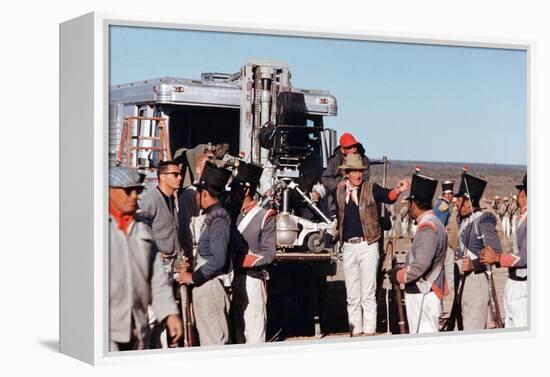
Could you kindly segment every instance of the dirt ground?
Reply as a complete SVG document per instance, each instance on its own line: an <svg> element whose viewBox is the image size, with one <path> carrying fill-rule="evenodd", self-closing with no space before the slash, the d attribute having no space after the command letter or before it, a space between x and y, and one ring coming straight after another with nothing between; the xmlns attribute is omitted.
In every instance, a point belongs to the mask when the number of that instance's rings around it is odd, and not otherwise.
<svg viewBox="0 0 550 377"><path fill-rule="evenodd" d="M298 265L280 264L272 269L272 278L269 286L268 315L268 339L275 341L302 339L311 339L320 334L324 337L348 337L348 330L345 288L341 260L328 267L322 263L305 263ZM469 164L470 173L481 177L489 181L483 197L490 201L495 195L508 196L516 192L515 186L525 173L527 167L516 165ZM421 165L423 174L432 176L440 180L454 179L457 191L464 163L446 163L399 161L391 161L388 171L386 187L394 187L400 179L411 176L415 166ZM388 284L380 273L378 296L377 335L387 335L399 332L394 295ZM493 276L498 297L501 316L504 316L504 308L502 300L505 282L507 278L507 269L494 269ZM406 252L410 247L411 239L402 238L395 241L395 251L398 263L404 262ZM444 298L442 321L449 317L455 293L451 290L450 294ZM372 165L370 179L382 185L382 165ZM511 250L511 240L501 238L503 250ZM398 201L390 210L399 213L400 205ZM492 327L493 323L489 320L488 327ZM389 268L389 259L384 267ZM435 196L439 195L440 186ZM503 236L500 228L499 235Z"/></svg>
<svg viewBox="0 0 550 377"><path fill-rule="evenodd" d="M286 341L317 338L322 337L349 337L347 320L346 297L342 264L340 260L332 265L332 276L323 275L327 270L319 264L288 265L278 266L279 270L275 269L270 288L270 300L268 304L268 339L272 341ZM399 334L398 320L394 298L394 293L383 273L380 276L378 297L377 336ZM492 270L499 302L501 317L504 317L503 295L504 287L507 276L507 269L500 268ZM408 237L394 240L396 258L398 263L404 262L406 253L410 246L411 241ZM450 293L443 301L443 314L441 318L442 322L449 317L454 297L454 293L452 289ZM504 249L508 251L511 247L511 240L503 239L502 244ZM383 269L389 267L389 257L382 266ZM488 323L488 328L493 328L494 324L491 318ZM287 284L283 287L276 283L284 280ZM313 290L318 294L310 294ZM318 325L316 330L316 321Z"/></svg>

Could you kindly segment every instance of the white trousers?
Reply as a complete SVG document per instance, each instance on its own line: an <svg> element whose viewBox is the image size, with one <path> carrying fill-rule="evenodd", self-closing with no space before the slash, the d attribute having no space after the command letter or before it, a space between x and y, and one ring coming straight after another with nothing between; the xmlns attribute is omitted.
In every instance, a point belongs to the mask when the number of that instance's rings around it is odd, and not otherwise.
<svg viewBox="0 0 550 377"><path fill-rule="evenodd" d="M504 294L505 318L505 328L518 327L526 327L528 320L528 296L527 281L515 281L511 279L507 279Z"/></svg>
<svg viewBox="0 0 550 377"><path fill-rule="evenodd" d="M344 242L343 247L343 261L344 275L347 298L347 305L349 329L351 334L368 333L375 333L376 329L377 310L376 297L376 276L379 257L378 244L377 242L370 245L365 241L360 243L354 244Z"/></svg>
<svg viewBox="0 0 550 377"><path fill-rule="evenodd" d="M434 292L429 292L428 294L424 295L420 293L414 294L405 293L405 300L408 324L410 334L416 334L418 329L418 333L430 333L439 331L439 319L442 313L442 305L441 301Z"/></svg>
<svg viewBox="0 0 550 377"><path fill-rule="evenodd" d="M267 313L266 309L267 297L264 280L244 275L236 274L233 279L232 312L233 322L235 330L236 343L261 343L266 341L266 333Z"/></svg>

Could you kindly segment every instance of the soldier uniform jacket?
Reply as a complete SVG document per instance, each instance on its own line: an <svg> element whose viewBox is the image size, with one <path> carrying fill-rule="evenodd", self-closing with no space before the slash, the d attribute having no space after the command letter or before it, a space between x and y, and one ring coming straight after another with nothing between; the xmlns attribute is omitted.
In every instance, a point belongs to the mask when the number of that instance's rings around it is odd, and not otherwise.
<svg viewBox="0 0 550 377"><path fill-rule="evenodd" d="M503 267L509 267L509 276L515 276L526 277L526 271L516 271L520 269L524 270L527 266L527 210L524 213L520 215L517 221L517 228L516 230L512 253L503 253L500 258L500 265Z"/></svg>
<svg viewBox="0 0 550 377"><path fill-rule="evenodd" d="M497 252L502 252L501 244L496 229L497 220L493 213L479 211L466 218L462 219L458 218L459 224L459 240L457 257L461 258L465 256L469 256L473 263L475 273L480 273L486 270L485 266L479 262L479 255L485 244L490 246ZM483 238L477 238L476 227L479 234Z"/></svg>
<svg viewBox="0 0 550 377"><path fill-rule="evenodd" d="M437 216L444 226L447 226L451 213L452 207L449 202L445 198L441 197L435 202L435 204L433 209L433 213Z"/></svg>
<svg viewBox="0 0 550 377"><path fill-rule="evenodd" d="M148 321L148 305L151 305L159 321L163 320L170 314L177 314L178 310L172 294L172 289L168 282L168 276L164 269L160 254L153 240L150 226L141 215L137 214L127 231L128 236L116 226L116 221L110 216L109 223L110 248L109 253L109 335L111 341L122 343L130 342L132 330L132 321L139 335L144 340Z"/></svg>
<svg viewBox="0 0 550 377"><path fill-rule="evenodd" d="M177 210L170 197L167 203L167 198L158 187L143 197L141 205L142 210L151 216L153 237L159 250L167 254L171 254L179 250L178 228L179 224Z"/></svg>
<svg viewBox="0 0 550 377"><path fill-rule="evenodd" d="M257 211L252 219L241 233L247 245L248 253L256 257L261 257L250 268L245 260L234 267L238 273L245 273L251 277L264 278L265 267L273 261L276 251L275 210L267 210L262 208ZM249 207L238 215L236 223L237 227L239 226L245 217L257 204L253 203L254 205Z"/></svg>
<svg viewBox="0 0 550 377"><path fill-rule="evenodd" d="M205 215L204 226L199 239L199 248L198 253L202 259L207 260L204 264L194 271L192 275L193 285L199 286L217 276L227 273L229 268L228 250L228 246L230 235L230 226L231 222L230 217L226 210L218 202L205 209Z"/></svg>
<svg viewBox="0 0 550 377"><path fill-rule="evenodd" d="M411 250L407 253L405 265L398 273L397 278L401 283L405 283L405 289L407 293L421 293L417 284L421 278L432 281L431 289L441 300L447 293L447 289L444 269L442 267L437 276L430 276L432 271L436 272L436 266L442 266L445 259L447 248L447 237L445 228L441 222L432 211L427 211L417 219L418 225L416 233L412 243Z"/></svg>

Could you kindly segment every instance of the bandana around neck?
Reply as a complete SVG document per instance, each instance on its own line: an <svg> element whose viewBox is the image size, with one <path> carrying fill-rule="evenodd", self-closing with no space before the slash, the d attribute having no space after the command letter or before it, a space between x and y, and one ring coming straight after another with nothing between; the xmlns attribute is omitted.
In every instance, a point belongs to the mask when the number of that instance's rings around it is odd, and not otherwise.
<svg viewBox="0 0 550 377"><path fill-rule="evenodd" d="M359 205L358 200L358 191L359 187L353 187L348 180L346 183L346 204L350 203L349 202L350 197L357 206Z"/></svg>

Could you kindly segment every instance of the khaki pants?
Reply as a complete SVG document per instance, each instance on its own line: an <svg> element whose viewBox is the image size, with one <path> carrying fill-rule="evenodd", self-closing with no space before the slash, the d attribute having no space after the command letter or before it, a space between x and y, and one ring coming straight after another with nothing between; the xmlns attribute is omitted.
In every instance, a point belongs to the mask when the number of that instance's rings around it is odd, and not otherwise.
<svg viewBox="0 0 550 377"><path fill-rule="evenodd" d="M264 280L244 275L236 274L233 281L232 310L232 314L235 333L237 343L261 343L266 341L266 331L267 313L266 308L267 298Z"/></svg>
<svg viewBox="0 0 550 377"><path fill-rule="evenodd" d="M217 278L213 278L202 285L194 288L192 291L193 299L193 309L196 326L201 346L206 345L213 345L228 344L230 339L229 335L228 318L229 308L230 302L221 280Z"/></svg>
<svg viewBox="0 0 550 377"><path fill-rule="evenodd" d="M464 330L471 330L484 329L487 327L487 323L489 304L489 285L487 275L484 273L476 274L472 272L466 277L461 305Z"/></svg>

